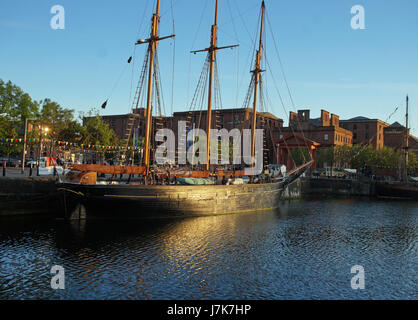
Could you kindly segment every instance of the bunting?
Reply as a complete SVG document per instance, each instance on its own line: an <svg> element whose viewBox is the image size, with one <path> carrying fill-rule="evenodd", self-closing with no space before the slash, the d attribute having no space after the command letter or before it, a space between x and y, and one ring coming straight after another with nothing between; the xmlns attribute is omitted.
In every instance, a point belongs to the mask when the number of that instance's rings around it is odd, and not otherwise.
<svg viewBox="0 0 418 320"><path fill-rule="evenodd" d="M104 151L114 151L125 150L126 148L121 146L111 145L103 145L83 144L72 142L59 140L43 139L42 140L43 143L51 143L57 146L79 148L83 150L87 150L87 149L91 150ZM36 143L40 143L40 138L35 139L31 139L13 138L0 138L0 145L10 145L10 146L22 144L25 142L32 144ZM127 150L139 150L139 148L130 146L131 147L127 147Z"/></svg>

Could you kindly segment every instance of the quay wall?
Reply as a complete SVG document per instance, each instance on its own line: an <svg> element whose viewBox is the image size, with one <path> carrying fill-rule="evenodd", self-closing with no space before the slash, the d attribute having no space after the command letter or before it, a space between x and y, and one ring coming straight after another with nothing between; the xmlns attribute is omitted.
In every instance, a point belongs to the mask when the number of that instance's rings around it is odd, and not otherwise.
<svg viewBox="0 0 418 320"><path fill-rule="evenodd" d="M302 188L303 182L302 178L298 178L287 186L283 193L282 192L281 200L291 200L300 199L302 196Z"/></svg>
<svg viewBox="0 0 418 320"><path fill-rule="evenodd" d="M368 181L364 181L347 179L323 178L302 178L301 181L301 191L302 195L331 195L354 196L375 196L375 189L374 185Z"/></svg>
<svg viewBox="0 0 418 320"><path fill-rule="evenodd" d="M56 213L59 207L59 198L55 184L57 180L57 177L23 177L19 178L15 177L4 177L0 179L0 216L22 215L26 214L49 213Z"/></svg>

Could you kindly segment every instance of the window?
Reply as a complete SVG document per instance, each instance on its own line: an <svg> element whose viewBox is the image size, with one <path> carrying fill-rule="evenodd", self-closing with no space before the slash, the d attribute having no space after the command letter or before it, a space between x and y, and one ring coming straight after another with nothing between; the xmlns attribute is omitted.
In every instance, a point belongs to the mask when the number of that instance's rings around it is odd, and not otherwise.
<svg viewBox="0 0 418 320"><path fill-rule="evenodd" d="M328 141L328 134L324 134L324 140L327 141Z"/></svg>
<svg viewBox="0 0 418 320"><path fill-rule="evenodd" d="M353 130L356 130L357 129L357 125L355 123L353 126Z"/></svg>

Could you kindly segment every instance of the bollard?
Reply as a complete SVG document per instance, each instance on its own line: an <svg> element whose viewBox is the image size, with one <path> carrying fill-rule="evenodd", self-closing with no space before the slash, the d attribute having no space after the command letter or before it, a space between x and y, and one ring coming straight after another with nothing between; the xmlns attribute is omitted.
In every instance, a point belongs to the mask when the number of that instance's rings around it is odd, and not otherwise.
<svg viewBox="0 0 418 320"><path fill-rule="evenodd" d="M29 176L32 177L32 164L31 162L29 172Z"/></svg>
<svg viewBox="0 0 418 320"><path fill-rule="evenodd" d="M3 176L6 176L6 161L4 161L3 164Z"/></svg>
<svg viewBox="0 0 418 320"><path fill-rule="evenodd" d="M37 176L40 176L39 171L39 165L37 165Z"/></svg>

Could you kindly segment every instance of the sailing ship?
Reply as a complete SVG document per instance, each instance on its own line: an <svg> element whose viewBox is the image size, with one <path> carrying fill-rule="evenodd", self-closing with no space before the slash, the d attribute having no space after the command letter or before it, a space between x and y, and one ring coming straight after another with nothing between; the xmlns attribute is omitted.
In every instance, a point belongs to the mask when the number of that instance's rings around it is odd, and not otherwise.
<svg viewBox="0 0 418 320"><path fill-rule="evenodd" d="M404 133L403 146L403 163L401 167L401 173L399 181L391 182L379 182L375 183L375 190L377 197L383 198L400 199L418 200L418 183L415 181L411 181L411 180L408 174L409 140L409 123L408 118L409 98L407 94L406 100L405 129Z"/></svg>
<svg viewBox="0 0 418 320"><path fill-rule="evenodd" d="M211 28L211 39L209 48L192 52L207 52L207 62L209 74L207 103L206 132L207 136L206 161L205 167L198 170L194 168L159 168L150 166L152 113L153 81L155 81L155 61L157 48L159 41L174 37L174 35L159 37L159 18L160 0L157 0L156 10L152 17L150 38L143 40L138 40L136 44L149 44L146 59L148 67L148 87L146 99L146 120L143 165L133 166L73 165L64 182L58 183L58 189L62 192L64 208L67 217L79 216L84 211L89 216L94 216L98 213L101 217L106 216L114 218L125 216L140 217L215 215L270 210L279 207L281 195L287 186L311 166L313 160L280 176L275 176L270 173L249 177L246 170L228 170L211 164L209 155L211 147L210 138L212 107L213 103L212 99L214 83L214 67L217 51L235 46L219 47L217 43L218 15L218 0L216 0L214 23ZM265 4L262 0L259 40L254 69L252 70L253 100L251 135L251 167L255 166L256 157L255 138L258 90L261 89L261 62L263 46L263 33L265 14ZM101 183L97 181L97 173L117 175L142 175L142 183L124 182ZM242 181L238 184L219 184L220 179ZM145 79L145 67L143 73Z"/></svg>

